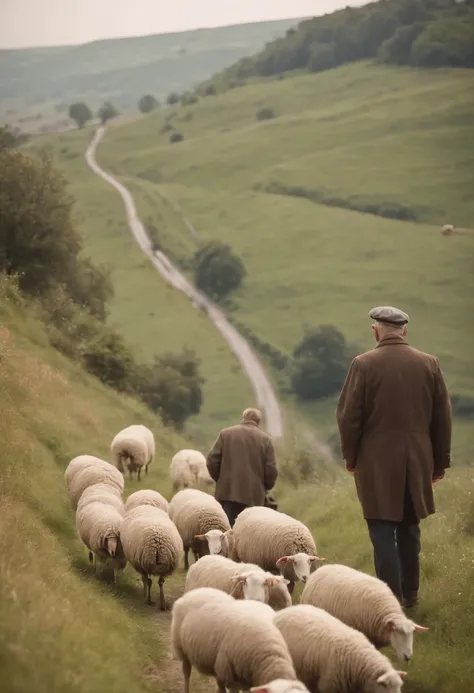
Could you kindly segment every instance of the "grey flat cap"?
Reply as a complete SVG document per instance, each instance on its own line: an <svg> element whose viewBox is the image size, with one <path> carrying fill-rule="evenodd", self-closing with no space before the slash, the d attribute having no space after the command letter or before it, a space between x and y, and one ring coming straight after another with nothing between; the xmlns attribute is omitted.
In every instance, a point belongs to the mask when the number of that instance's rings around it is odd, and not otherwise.
<svg viewBox="0 0 474 693"><path fill-rule="evenodd" d="M409 315L393 306L378 306L370 310L369 315L373 319L380 322L383 322L399 326L402 326L409 322Z"/></svg>

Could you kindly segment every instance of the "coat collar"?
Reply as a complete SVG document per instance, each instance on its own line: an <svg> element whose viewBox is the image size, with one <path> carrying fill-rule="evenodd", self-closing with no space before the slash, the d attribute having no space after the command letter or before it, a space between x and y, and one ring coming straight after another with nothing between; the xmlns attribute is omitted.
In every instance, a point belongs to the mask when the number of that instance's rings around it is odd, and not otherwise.
<svg viewBox="0 0 474 693"><path fill-rule="evenodd" d="M249 420L241 420L241 425L247 425L257 427L259 427L257 423L253 421Z"/></svg>
<svg viewBox="0 0 474 693"><path fill-rule="evenodd" d="M406 339L399 335L393 334L387 334L378 342L375 348L386 346L397 345L408 345Z"/></svg>

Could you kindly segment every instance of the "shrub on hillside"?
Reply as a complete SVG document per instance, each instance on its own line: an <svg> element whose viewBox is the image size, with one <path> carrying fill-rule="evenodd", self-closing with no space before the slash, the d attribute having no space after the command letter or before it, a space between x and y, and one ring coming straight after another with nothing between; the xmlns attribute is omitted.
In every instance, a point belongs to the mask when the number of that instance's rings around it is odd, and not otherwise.
<svg viewBox="0 0 474 693"><path fill-rule="evenodd" d="M241 284L246 274L245 268L241 259L234 254L230 246L217 241L211 241L200 248L193 256L193 263L196 286L210 297L216 300L220 300L238 288Z"/></svg>
<svg viewBox="0 0 474 693"><path fill-rule="evenodd" d="M169 139L170 143L178 143L184 140L184 137L182 133L178 132L173 132L170 137Z"/></svg>
<svg viewBox="0 0 474 693"><path fill-rule="evenodd" d="M180 96L179 94L175 92L171 92L168 96L166 100L167 105L172 105L177 104L180 100Z"/></svg>
<svg viewBox="0 0 474 693"><path fill-rule="evenodd" d="M0 127L0 149L8 149L20 146L28 141L29 137L26 133L22 133L18 128L13 128L7 124Z"/></svg>
<svg viewBox="0 0 474 693"><path fill-rule="evenodd" d="M110 120L118 116L119 112L117 108L110 102L105 102L100 108L98 112L98 116L103 126Z"/></svg>
<svg viewBox="0 0 474 693"><path fill-rule="evenodd" d="M455 394L451 396L452 411L454 416L461 418L474 419L474 398L466 395L457 395Z"/></svg>
<svg viewBox="0 0 474 693"><path fill-rule="evenodd" d="M209 96L216 95L217 91L216 92L216 87L212 84L206 86L204 92L205 96Z"/></svg>
<svg viewBox="0 0 474 693"><path fill-rule="evenodd" d="M261 121L268 120L275 118L275 112L270 108L266 107L261 109L257 111L256 116L257 120Z"/></svg>
<svg viewBox="0 0 474 693"><path fill-rule="evenodd" d="M194 104L198 102L198 98L196 94L194 93L186 93L182 95L181 100L181 105L186 106Z"/></svg>
<svg viewBox="0 0 474 693"><path fill-rule="evenodd" d="M308 66L309 71L314 72L320 72L332 68L337 64L335 47L334 43L315 43L311 45Z"/></svg>
<svg viewBox="0 0 474 693"><path fill-rule="evenodd" d="M323 325L307 332L300 343L294 349L291 370L291 377L292 389L300 400L313 400L325 398L339 391L343 385L348 368L354 355L353 349L346 341L343 335L336 327L329 325Z"/></svg>
<svg viewBox="0 0 474 693"><path fill-rule="evenodd" d="M141 113L146 114L151 112L159 107L159 103L155 97L151 94L147 94L142 96L139 100L138 104L138 108Z"/></svg>
<svg viewBox="0 0 474 693"><path fill-rule="evenodd" d="M69 106L68 114L70 119L75 121L78 127L79 128L83 128L85 124L93 118L93 115L91 109L85 103L81 102L77 102Z"/></svg>

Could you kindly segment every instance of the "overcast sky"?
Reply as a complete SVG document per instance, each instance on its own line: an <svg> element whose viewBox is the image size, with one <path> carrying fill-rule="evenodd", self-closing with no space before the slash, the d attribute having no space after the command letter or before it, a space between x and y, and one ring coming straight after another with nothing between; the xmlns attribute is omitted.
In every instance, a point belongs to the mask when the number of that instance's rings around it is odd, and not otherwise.
<svg viewBox="0 0 474 693"><path fill-rule="evenodd" d="M152 34L271 19L301 17L323 14L350 4L357 5L363 4L368 0L0 0L0 48L76 44L103 38Z"/></svg>

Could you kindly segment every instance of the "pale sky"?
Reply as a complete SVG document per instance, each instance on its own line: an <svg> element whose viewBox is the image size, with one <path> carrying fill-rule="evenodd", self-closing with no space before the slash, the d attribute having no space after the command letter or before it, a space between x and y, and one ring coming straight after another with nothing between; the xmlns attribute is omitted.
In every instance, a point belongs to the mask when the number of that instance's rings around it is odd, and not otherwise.
<svg viewBox="0 0 474 693"><path fill-rule="evenodd" d="M153 34L273 19L311 16L323 14L346 6L365 4L366 0L0 0L0 48L77 44L104 38Z"/></svg>

